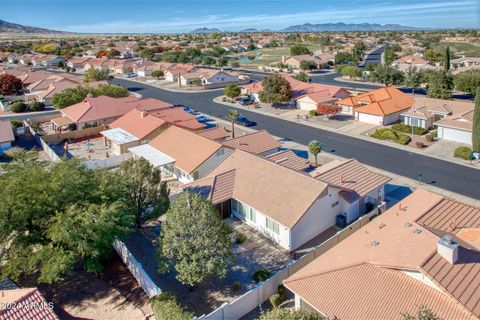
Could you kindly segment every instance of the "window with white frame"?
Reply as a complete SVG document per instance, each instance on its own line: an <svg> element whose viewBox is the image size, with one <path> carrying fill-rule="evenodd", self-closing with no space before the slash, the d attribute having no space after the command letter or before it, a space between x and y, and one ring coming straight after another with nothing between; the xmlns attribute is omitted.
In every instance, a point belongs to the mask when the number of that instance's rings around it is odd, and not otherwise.
<svg viewBox="0 0 480 320"><path fill-rule="evenodd" d="M266 225L267 229L268 229L275 233L275 234L279 234L279 223L274 220L267 217L266 218Z"/></svg>
<svg viewBox="0 0 480 320"><path fill-rule="evenodd" d="M247 215L246 214L247 219L255 223L256 223L256 210L253 208L249 207L246 211Z"/></svg>

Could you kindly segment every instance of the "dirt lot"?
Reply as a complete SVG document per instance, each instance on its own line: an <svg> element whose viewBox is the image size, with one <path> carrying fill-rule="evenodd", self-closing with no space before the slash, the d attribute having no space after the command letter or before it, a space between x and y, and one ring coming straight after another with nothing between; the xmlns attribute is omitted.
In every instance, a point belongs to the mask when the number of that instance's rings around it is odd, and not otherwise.
<svg viewBox="0 0 480 320"><path fill-rule="evenodd" d="M104 271L96 275L79 270L73 275L53 285L35 284L35 278L31 277L20 280L21 287L37 287L48 302L54 302L55 310L60 319L75 320L99 319L103 320L110 319L115 320L119 319L140 320L153 318L148 298L116 254L106 265Z"/></svg>

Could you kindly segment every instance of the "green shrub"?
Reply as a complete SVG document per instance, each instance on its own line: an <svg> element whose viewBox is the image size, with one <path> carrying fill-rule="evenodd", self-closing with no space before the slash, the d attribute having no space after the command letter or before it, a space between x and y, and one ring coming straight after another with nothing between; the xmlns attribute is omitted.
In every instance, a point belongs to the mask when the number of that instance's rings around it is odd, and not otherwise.
<svg viewBox="0 0 480 320"><path fill-rule="evenodd" d="M45 104L41 102L36 102L32 103L29 107L29 110L34 111L41 111L45 109Z"/></svg>
<svg viewBox="0 0 480 320"><path fill-rule="evenodd" d="M399 144L405 145L409 143L411 139L408 135L401 133L393 131L392 130L387 128L382 128L384 129L379 129L374 132L371 136L371 137L376 138L381 140L392 141Z"/></svg>
<svg viewBox="0 0 480 320"><path fill-rule="evenodd" d="M274 308L277 308L283 301L281 297L278 293L275 293L269 298L270 302Z"/></svg>
<svg viewBox="0 0 480 320"><path fill-rule="evenodd" d="M240 290L241 286L241 283L238 281L234 281L232 285L232 290L236 292Z"/></svg>
<svg viewBox="0 0 480 320"><path fill-rule="evenodd" d="M253 273L252 279L256 282L262 282L270 278L271 274L268 270L264 269L259 269Z"/></svg>
<svg viewBox="0 0 480 320"><path fill-rule="evenodd" d="M171 293L163 292L158 295L154 297L150 300L151 306L156 320L189 320L193 318L193 314L183 309L176 301L175 297Z"/></svg>
<svg viewBox="0 0 480 320"><path fill-rule="evenodd" d="M13 128L16 128L23 127L23 122L21 121L15 120L11 120L11 124Z"/></svg>
<svg viewBox="0 0 480 320"><path fill-rule="evenodd" d="M238 232L237 232L235 236L235 241L237 244L241 244L245 242L247 240L247 236L245 234Z"/></svg>
<svg viewBox="0 0 480 320"><path fill-rule="evenodd" d="M397 124L392 126L392 130L405 133L412 133L416 135L423 135L428 132L427 131L421 127L416 126L412 126L405 124L401 123L403 124Z"/></svg>
<svg viewBox="0 0 480 320"><path fill-rule="evenodd" d="M466 160L471 160L471 148L465 146L461 146L461 147L456 148L454 152L454 157L459 158Z"/></svg>
<svg viewBox="0 0 480 320"><path fill-rule="evenodd" d="M309 115L312 116L317 116L318 115L316 110L309 110Z"/></svg>
<svg viewBox="0 0 480 320"><path fill-rule="evenodd" d="M164 76L164 71L162 70L156 70L151 73L152 77L154 77L159 78Z"/></svg>
<svg viewBox="0 0 480 320"><path fill-rule="evenodd" d="M433 138L437 138L438 136L438 131L435 130L430 133L430 134Z"/></svg>
<svg viewBox="0 0 480 320"><path fill-rule="evenodd" d="M10 110L11 111L15 113L22 113L26 111L27 109L27 105L23 102L16 102L11 105Z"/></svg>

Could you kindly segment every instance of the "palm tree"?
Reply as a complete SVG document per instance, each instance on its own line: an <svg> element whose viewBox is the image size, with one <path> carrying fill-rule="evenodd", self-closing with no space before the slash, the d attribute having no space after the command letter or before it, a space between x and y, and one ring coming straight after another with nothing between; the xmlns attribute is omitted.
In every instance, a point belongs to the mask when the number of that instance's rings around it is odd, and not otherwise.
<svg viewBox="0 0 480 320"><path fill-rule="evenodd" d="M235 110L229 110L228 115L227 113L227 118L230 122L231 120L232 128L232 138L235 138L235 122L238 120L239 116L239 112Z"/></svg>
<svg viewBox="0 0 480 320"><path fill-rule="evenodd" d="M309 142L308 147L309 151L315 158L315 167L319 166L318 165L318 154L320 154L324 147L325 146L316 140L313 140Z"/></svg>

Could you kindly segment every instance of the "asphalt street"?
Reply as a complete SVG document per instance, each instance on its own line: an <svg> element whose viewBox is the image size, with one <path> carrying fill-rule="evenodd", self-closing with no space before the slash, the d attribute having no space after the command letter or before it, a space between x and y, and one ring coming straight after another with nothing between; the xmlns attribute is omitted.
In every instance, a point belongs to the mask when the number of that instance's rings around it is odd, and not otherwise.
<svg viewBox="0 0 480 320"><path fill-rule="evenodd" d="M413 179L418 179L420 173L422 183L429 184L469 197L480 200L480 170L407 151L328 131L285 120L267 116L241 108L229 107L211 101L216 97L222 94L222 89L198 93L185 93L173 92L123 79L112 79L112 83L128 87L131 91L139 93L145 98L155 98L172 103L187 105L194 109L206 114L224 119L229 109L237 109L241 114L258 123L256 129L265 129L274 135L290 139L301 144L306 144L314 138L325 144L325 152L331 153L348 158L355 158L368 165Z"/></svg>

